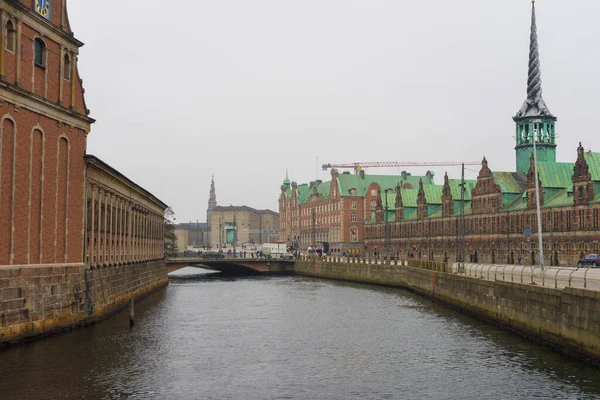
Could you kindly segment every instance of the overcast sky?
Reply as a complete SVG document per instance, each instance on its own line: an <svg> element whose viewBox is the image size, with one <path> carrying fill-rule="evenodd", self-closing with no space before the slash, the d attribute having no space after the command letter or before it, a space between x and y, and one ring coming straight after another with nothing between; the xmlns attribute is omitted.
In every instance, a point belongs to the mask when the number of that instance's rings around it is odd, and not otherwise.
<svg viewBox="0 0 600 400"><path fill-rule="evenodd" d="M86 44L80 52L79 67L91 116L97 120L88 139L88 152L99 157L174 208L178 222L205 220L211 175L214 171L218 203L277 209L278 190L289 168L290 179L301 183L329 177L315 163L345 163L359 161L479 161L485 155L493 171L515 171L513 116L526 98L526 87L531 4L526 0L178 0L105 0L101 2L69 0L70 22L77 38ZM558 161L574 161L578 142L600 152L600 137L597 122L600 87L600 23L600 0L537 0L537 11L544 99L557 119ZM395 173L399 170L369 169L367 174ZM437 182L442 183L444 168L435 169ZM460 170L449 168L450 176L460 178ZM413 168L412 174L424 174L427 168Z"/></svg>

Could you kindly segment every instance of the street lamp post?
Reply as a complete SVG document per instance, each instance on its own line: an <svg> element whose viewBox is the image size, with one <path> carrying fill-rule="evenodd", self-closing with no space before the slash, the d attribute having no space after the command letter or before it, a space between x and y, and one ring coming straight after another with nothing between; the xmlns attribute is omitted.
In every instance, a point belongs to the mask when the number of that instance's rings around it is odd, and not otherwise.
<svg viewBox="0 0 600 400"><path fill-rule="evenodd" d="M234 210L233 229L234 229L233 248L233 257L236 258L237 240L237 214Z"/></svg>
<svg viewBox="0 0 600 400"><path fill-rule="evenodd" d="M388 257L389 255L389 246L390 236L388 220L388 202L387 189L385 192L385 210L384 218L385 240L385 256Z"/></svg>
<svg viewBox="0 0 600 400"><path fill-rule="evenodd" d="M540 205L540 194L538 174L537 157L537 153L536 149L537 137L538 129L534 129L532 133L533 133L533 141L534 163L535 182L536 204L537 225L538 231L538 242L540 257L539 255L540 266L543 275L544 269L544 261L543 240L542 235L543 237L542 227Z"/></svg>

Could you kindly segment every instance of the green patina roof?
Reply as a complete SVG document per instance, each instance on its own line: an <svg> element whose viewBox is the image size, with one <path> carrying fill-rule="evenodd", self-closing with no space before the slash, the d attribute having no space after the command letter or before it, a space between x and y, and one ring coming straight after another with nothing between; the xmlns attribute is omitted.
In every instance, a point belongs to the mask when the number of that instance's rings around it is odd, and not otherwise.
<svg viewBox="0 0 600 400"><path fill-rule="evenodd" d="M442 207L436 207L431 211L427 217L428 219L431 218L440 218L443 216L443 212Z"/></svg>
<svg viewBox="0 0 600 400"><path fill-rule="evenodd" d="M387 200L388 210L390 209L394 209L396 205L395 203L396 199L396 194L394 190L392 193L387 193ZM381 195L381 200L383 208L385 209L386 205L386 192L382 190Z"/></svg>
<svg viewBox="0 0 600 400"><path fill-rule="evenodd" d="M468 215L472 214L471 202L465 202L464 207L464 211L465 215ZM459 206L454 214L451 215L457 217L460 216L460 204Z"/></svg>
<svg viewBox="0 0 600 400"><path fill-rule="evenodd" d="M458 200L459 202L461 197L460 194L460 187L461 181L459 178L458 180L454 179L449 179L449 183L453 200ZM476 187L477 180L465 180L465 186L464 201L471 201L471 191Z"/></svg>
<svg viewBox="0 0 600 400"><path fill-rule="evenodd" d="M401 193L403 202L403 206L406 208L416 208L417 206L418 189L401 189Z"/></svg>
<svg viewBox="0 0 600 400"><path fill-rule="evenodd" d="M591 179L594 181L600 181L600 153L584 152L584 157L587 163L588 163L589 171L591 175Z"/></svg>
<svg viewBox="0 0 600 400"><path fill-rule="evenodd" d="M538 162L538 171L542 187L555 188L566 188L570 185L572 185L572 179L574 168L574 163L562 163L542 162Z"/></svg>
<svg viewBox="0 0 600 400"><path fill-rule="evenodd" d="M544 205L541 207L544 208L562 207L566 206L573 205L572 191L570 192L566 190L561 190L551 198L544 201Z"/></svg>
<svg viewBox="0 0 600 400"><path fill-rule="evenodd" d="M524 197L520 196L519 195L516 199L504 207L501 211L507 212L521 210L527 209L527 202Z"/></svg>
<svg viewBox="0 0 600 400"><path fill-rule="evenodd" d="M337 176L339 189L342 196L355 196L350 194L350 189L356 189L356 196L364 197L367 193L368 187L373 183L377 183L383 191L387 189L395 189L400 182L404 185L409 184L414 188L418 188L420 180L423 180L423 185L430 185L435 184L433 180L425 176L399 175L363 175L342 174Z"/></svg>
<svg viewBox="0 0 600 400"><path fill-rule="evenodd" d="M439 185L424 185L423 187L425 195L426 203L429 205L441 205L442 201L441 199L443 191L443 186Z"/></svg>
<svg viewBox="0 0 600 400"><path fill-rule="evenodd" d="M513 172L491 172L495 183L500 186L501 193L522 193L525 189L527 178L523 175L519 173Z"/></svg>
<svg viewBox="0 0 600 400"><path fill-rule="evenodd" d="M297 198L298 200L298 204L302 204L306 202L312 191L309 187L308 184L302 184L297 187L296 192Z"/></svg>
<svg viewBox="0 0 600 400"><path fill-rule="evenodd" d="M404 211L405 211L404 215L404 219L407 220L416 220L417 218L417 209L415 208L405 208Z"/></svg>

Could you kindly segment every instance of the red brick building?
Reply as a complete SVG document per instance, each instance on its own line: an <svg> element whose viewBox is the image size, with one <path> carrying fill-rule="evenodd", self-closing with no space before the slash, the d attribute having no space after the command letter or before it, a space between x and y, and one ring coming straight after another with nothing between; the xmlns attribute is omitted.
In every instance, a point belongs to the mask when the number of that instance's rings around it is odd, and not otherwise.
<svg viewBox="0 0 600 400"><path fill-rule="evenodd" d="M382 192L392 193L398 185L406 190L413 190L422 181L433 185L433 175L429 173L423 177L414 176L405 172L398 176L378 175L368 175L363 172L354 176L347 172L340 174L335 168L331 172L331 180L324 182L320 180L300 185L286 178L283 183L279 199L280 227L280 240L290 242L296 249L305 250L311 246L323 246L333 255L340 255L347 252L354 254L363 254L365 245L365 223L371 219L381 202ZM392 203L388 207L394 207Z"/></svg>
<svg viewBox="0 0 600 400"><path fill-rule="evenodd" d="M86 137L94 120L89 117L77 68L77 56L82 43L73 37L67 16L65 0L16 0L0 2L2 27L0 39L0 265L82 262L83 252L85 165Z"/></svg>

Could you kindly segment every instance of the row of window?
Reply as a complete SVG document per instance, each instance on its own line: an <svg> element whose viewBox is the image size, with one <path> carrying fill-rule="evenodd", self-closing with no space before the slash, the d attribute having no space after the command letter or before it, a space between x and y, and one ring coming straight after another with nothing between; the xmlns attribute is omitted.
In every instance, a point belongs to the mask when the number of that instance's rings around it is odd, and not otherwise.
<svg viewBox="0 0 600 400"><path fill-rule="evenodd" d="M47 50L45 42L40 38L34 38L34 64L40 67L46 68ZM7 51L15 52L16 46L16 31L13 22L9 20L5 26L5 46ZM66 53L63 58L63 63L62 67L63 73L63 78L67 80L71 80L72 70L71 57Z"/></svg>
<svg viewBox="0 0 600 400"><path fill-rule="evenodd" d="M468 235L473 234L486 234L499 233L504 234L521 233L526 229L536 230L537 219L535 214L522 214L518 215L510 215L483 217L469 217L465 219L464 233ZM599 209L594 209L586 215L585 210L544 212L542 216L542 231L569 231L574 228L580 230L600 229ZM416 221L391 224L391 234L403 237L411 236L444 235L456 234L459 230L458 224L459 220L455 219L443 221ZM384 225L367 228L367 237L377 237L384 234Z"/></svg>

